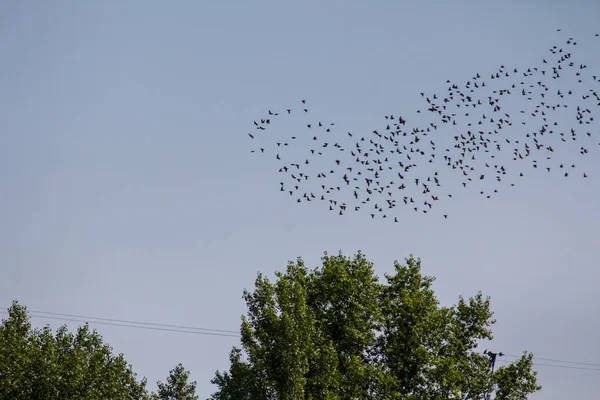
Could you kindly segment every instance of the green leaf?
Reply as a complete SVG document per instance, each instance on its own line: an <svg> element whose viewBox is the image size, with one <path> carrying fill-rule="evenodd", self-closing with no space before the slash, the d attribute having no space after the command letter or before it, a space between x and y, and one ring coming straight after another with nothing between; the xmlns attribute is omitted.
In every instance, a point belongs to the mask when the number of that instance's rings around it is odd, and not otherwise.
<svg viewBox="0 0 600 400"><path fill-rule="evenodd" d="M380 283L371 264L360 252L353 257L323 255L321 266L312 270L307 269L301 259L289 264L285 273L277 272L275 283L258 273L253 292L243 291L248 311L241 319L242 348L234 348L230 355L230 369L226 372L217 372L211 382L218 387L211 400L274 399L487 399L497 385L496 399L521 399L538 390L530 358L524 359L490 373L487 356L476 352L478 341L494 339L490 328L494 323L489 300L480 293L466 300L460 296L456 305L441 307L432 289L434 278L421 275L421 261L410 256L403 265L395 262L394 274L385 275L386 283Z"/></svg>

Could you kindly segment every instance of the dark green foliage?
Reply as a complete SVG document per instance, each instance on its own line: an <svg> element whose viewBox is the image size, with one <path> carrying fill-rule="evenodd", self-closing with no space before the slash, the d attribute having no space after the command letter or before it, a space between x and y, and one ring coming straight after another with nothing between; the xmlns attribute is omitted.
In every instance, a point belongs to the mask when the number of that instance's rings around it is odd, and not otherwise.
<svg viewBox="0 0 600 400"><path fill-rule="evenodd" d="M490 327L493 323L489 300L480 293L465 301L461 296L457 305L449 307L440 306L431 287L434 278L421 276L420 261L411 257L406 260L406 265L395 264L395 274L385 276L386 283L380 284L371 265L360 252L353 258L346 258L341 253L337 256L324 255L322 268L308 270L300 259L295 263L289 263L286 273L277 273L277 280L273 284L259 273L253 292L244 291L249 314L242 317L242 349L234 348L230 355L231 366L228 372L217 372L212 382L219 388L210 398L214 400L267 399L290 400L313 399L487 399L496 387L496 399L522 399L541 388L536 383L536 373L532 371L531 355L525 354L521 360L490 373L487 356L474 351L479 340L493 339Z"/></svg>
<svg viewBox="0 0 600 400"><path fill-rule="evenodd" d="M181 363L171 371L167 379L167 383L158 382L158 392L153 395L153 400L197 400L198 396L195 394L196 382L188 382L189 376L189 372L185 370Z"/></svg>
<svg viewBox="0 0 600 400"><path fill-rule="evenodd" d="M66 326L59 327L55 335L48 326L41 329L32 330L26 308L14 301L9 310L9 317L0 324L0 400L69 400L73 399L100 400L196 400L195 390L196 382L188 383L189 374L181 364L171 371L166 384L158 382L158 393L150 395L146 392L146 378L138 382L134 373L121 354L117 356L112 354L112 348L104 342L98 332L90 330L87 324L79 328L75 334L69 333Z"/></svg>
<svg viewBox="0 0 600 400"><path fill-rule="evenodd" d="M111 349L95 331L90 331L87 324L79 328L76 334L69 333L64 326L58 329L55 336L49 327L32 330L25 307L14 301L9 311L9 316L0 327L0 400L61 399L146 399L145 379L139 382L122 355L114 356Z"/></svg>

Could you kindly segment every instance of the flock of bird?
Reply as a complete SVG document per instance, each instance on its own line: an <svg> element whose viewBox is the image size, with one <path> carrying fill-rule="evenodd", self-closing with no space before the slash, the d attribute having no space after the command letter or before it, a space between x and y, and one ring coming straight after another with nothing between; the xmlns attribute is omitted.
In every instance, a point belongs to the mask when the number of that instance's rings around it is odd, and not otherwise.
<svg viewBox="0 0 600 400"><path fill-rule="evenodd" d="M386 218L399 223L395 209L402 205L414 212L430 213L439 200L453 197L443 179L447 173L458 173L461 188L492 180L494 187L478 192L488 198L496 194L501 184L515 185L513 178L526 176L524 165L515 170L508 167L509 160L550 172L558 171L563 177L576 176L587 178L588 174L578 169L575 163L556 160L555 155L566 146L575 146L582 156L587 155L591 148L600 144L600 131L594 125L593 111L600 109L600 74L589 73L586 65L576 61L572 52L577 48L577 40L569 38L560 46L554 45L538 66L526 68L504 67L485 75L477 73L463 85L447 80L448 88L443 94L419 93L426 106L416 112L420 117L429 116L423 126L408 128L406 119L399 115L386 115L381 128L362 134L337 130L335 122L312 120L309 103L303 99L294 107L269 112L254 122L254 132L247 133L255 147L251 152L272 156L281 175L280 191L300 202L321 201L331 210L342 215L348 211L368 211L372 218ZM262 142L272 137L264 131L272 130L277 119L299 113L305 120L305 134L292 136L276 134L272 143ZM286 153L304 143L306 152L300 159L287 160ZM570 127L563 127L560 121L572 121ZM593 40L600 42L599 33ZM303 154L295 150L292 155ZM440 213L445 219L449 214Z"/></svg>

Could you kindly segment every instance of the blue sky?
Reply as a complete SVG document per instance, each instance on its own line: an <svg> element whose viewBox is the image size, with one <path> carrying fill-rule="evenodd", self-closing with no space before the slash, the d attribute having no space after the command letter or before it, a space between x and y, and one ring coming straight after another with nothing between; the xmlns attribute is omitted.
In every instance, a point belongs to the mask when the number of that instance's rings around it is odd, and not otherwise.
<svg viewBox="0 0 600 400"><path fill-rule="evenodd" d="M300 255L313 268L325 251L364 252L382 275L410 254L421 257L425 274L436 276L435 290L444 305L481 290L491 297L496 319L493 349L516 355L527 349L539 357L600 364L598 266L600 255L600 166L597 145L583 158L572 145L561 152L563 159L589 171L587 180L531 171L515 186L488 200L475 190L456 189L452 201L444 202L449 219L402 211L399 225L353 212L341 217L316 202L299 204L279 192L280 177L274 160L250 154L252 123L269 109L283 110L306 98L316 118L335 122L340 131L368 132L381 126L390 112L417 122L416 110L424 105L419 92L444 93L447 79L463 83L479 71L484 76L504 65L509 69L538 66L550 47L572 37L579 41L577 58L600 76L600 40L594 40L600 7L595 1L413 2L304 1L300 2L131 1L125 2L5 2L0 5L0 200L0 252L1 258L0 305L7 308L14 298L35 310L213 328L237 330L246 306L241 297L244 288L251 289L258 270L270 276ZM180 361L189 369L202 399L211 394L214 371L228 368L228 352L238 339L97 325L99 332L153 385ZM598 371L538 366L539 380L544 388L534 399L592 398L600 391ZM289 118L280 127L292 133L303 130L301 121ZM34 324L58 327L62 322L35 318Z"/></svg>

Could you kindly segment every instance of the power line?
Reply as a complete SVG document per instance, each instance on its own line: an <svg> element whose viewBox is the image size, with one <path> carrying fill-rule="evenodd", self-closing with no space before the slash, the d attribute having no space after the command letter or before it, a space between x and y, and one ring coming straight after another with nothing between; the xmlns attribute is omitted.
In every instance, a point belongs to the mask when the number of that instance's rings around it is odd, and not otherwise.
<svg viewBox="0 0 600 400"><path fill-rule="evenodd" d="M238 338L242 336L236 331L220 329L194 327L178 325L153 323L109 318L94 317L71 314L31 310L27 310L31 313L44 314L48 315L30 315L33 317L76 322L92 323L104 325L163 331L204 335ZM548 361L569 364L585 365L598 368L592 368L539 363L534 363L535 366L543 366L572 369L600 371L600 364L563 360L544 358L534 356L534 360ZM506 354L502 355L515 358L521 358L521 356ZM509 360L499 360L500 362L509 363ZM0 313L8 314L8 311L0 311ZM57 316L71 317L72 318L55 317Z"/></svg>
<svg viewBox="0 0 600 400"><path fill-rule="evenodd" d="M75 322L80 322L96 324L134 328L151 330L166 331L182 333L188 333L201 335L205 335L227 337L234 337L238 338L241 336L238 334L228 334L213 332L208 332L189 330L177 329L163 328L150 326L130 325L117 323L96 321L89 321L81 319L56 317L40 315L31 315L31 317L59 320ZM8 314L8 311L0 311L1 313Z"/></svg>
<svg viewBox="0 0 600 400"><path fill-rule="evenodd" d="M573 366L559 365L553 364L535 363L534 361L533 366L544 366L561 368L572 369L585 370L600 371L600 368L595 368L581 367ZM499 360L499 361L507 364L510 362L507 360ZM534 359L536 358L535 356Z"/></svg>
<svg viewBox="0 0 600 400"><path fill-rule="evenodd" d="M559 360L555 359L542 358L534 356L534 359L545 361L555 362L571 364L585 365L589 366L600 367L600 364L589 363L572 361ZM511 355L505 354L505 356L507 356L517 358L521 358L521 356Z"/></svg>
<svg viewBox="0 0 600 400"><path fill-rule="evenodd" d="M51 312L31 310L27 310L33 313L53 315L87 319L93 319L114 322L156 326L172 328L181 329L191 330L210 331L216 332L231 333L239 335L239 331L230 330L216 329L195 327L175 325L169 324L163 324L137 321L116 319L85 316L70 314Z"/></svg>

